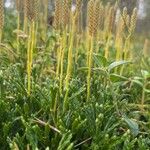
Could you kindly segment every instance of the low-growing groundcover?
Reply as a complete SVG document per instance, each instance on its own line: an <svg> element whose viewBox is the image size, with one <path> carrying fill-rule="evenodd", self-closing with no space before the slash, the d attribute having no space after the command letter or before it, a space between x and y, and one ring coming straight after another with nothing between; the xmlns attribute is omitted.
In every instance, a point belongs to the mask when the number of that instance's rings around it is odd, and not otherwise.
<svg viewBox="0 0 150 150"><path fill-rule="evenodd" d="M133 37L133 32L135 27L137 10L135 8L131 17L127 13L126 7L120 16L120 20L116 23L113 19L115 15L117 7L109 4L104 5L98 0L94 1L90 0L88 4L88 10L87 29L81 27L80 20L82 1L76 0L76 9L73 13L70 9L70 5L69 1L62 1L56 0L54 20L53 26L47 27L47 5L42 1L32 0L32 4L28 0L24 3L17 3L17 13L12 10L7 10L5 16L5 22L6 26L1 26L2 36L0 46L0 130L0 150L76 150L150 150L150 61L147 51L147 41L142 52L141 47L137 47ZM0 16L3 12L1 6L0 8ZM60 9L63 12L61 17Z"/></svg>
<svg viewBox="0 0 150 150"><path fill-rule="evenodd" d="M23 149L27 149L28 146L32 149L46 149L47 146L50 149L92 149L130 149L141 149L139 150L149 149L150 145L150 138L149 134L150 130L149 125L150 118L148 105L144 105L145 109L141 110L141 105L135 102L140 96L141 87L137 84L135 79L121 79L113 74L111 79L108 79L110 83L106 85L102 84L102 77L98 74L93 77L92 88L92 96L89 102L85 102L86 96L86 91L84 79L82 79L82 75L72 79L70 83L69 104L68 109L64 113L62 108L64 98L63 95L59 95L57 99L59 104L56 112L53 111L53 107L59 85L56 80L53 80L48 77L43 78L41 83L34 81L32 95L28 97L24 86L22 80L20 72L21 68L21 65L16 63L2 68L1 72L1 90L0 113L0 141L1 149Z"/></svg>

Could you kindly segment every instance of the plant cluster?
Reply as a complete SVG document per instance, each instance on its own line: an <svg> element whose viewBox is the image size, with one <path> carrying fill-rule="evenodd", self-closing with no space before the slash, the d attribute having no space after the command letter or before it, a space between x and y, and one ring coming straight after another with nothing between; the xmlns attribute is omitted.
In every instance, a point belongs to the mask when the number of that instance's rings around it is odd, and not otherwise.
<svg viewBox="0 0 150 150"><path fill-rule="evenodd" d="M137 8L134 9L130 16L126 7L121 12L118 3L111 5L110 3L104 4L99 0L89 0L87 7L87 12L82 12L82 0L76 0L75 7L72 7L72 0L55 0L55 9L53 19L53 24L49 26L47 21L48 15L48 0L16 0L16 11L12 14L6 13L4 16L4 11L3 0L0 0L0 149L5 150L9 149L14 150L72 150L76 149L91 150L148 150L150 146L150 69L149 48L150 42L147 38L143 46L137 46L134 33L136 27L137 17ZM87 13L86 22L86 26L83 26L83 13Z"/></svg>

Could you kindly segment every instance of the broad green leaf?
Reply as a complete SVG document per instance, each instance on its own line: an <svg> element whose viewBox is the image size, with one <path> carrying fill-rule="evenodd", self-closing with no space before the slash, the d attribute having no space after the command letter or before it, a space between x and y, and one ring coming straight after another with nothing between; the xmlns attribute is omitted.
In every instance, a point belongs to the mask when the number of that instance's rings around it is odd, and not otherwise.
<svg viewBox="0 0 150 150"><path fill-rule="evenodd" d="M141 70L142 75L146 80L149 76L150 78L150 73L149 72L145 70Z"/></svg>
<svg viewBox="0 0 150 150"><path fill-rule="evenodd" d="M142 87L143 89L143 85L144 86L142 82L138 80L132 80L132 82Z"/></svg>
<svg viewBox="0 0 150 150"><path fill-rule="evenodd" d="M150 93L150 90L146 89L143 90L147 93Z"/></svg>
<svg viewBox="0 0 150 150"><path fill-rule="evenodd" d="M120 66L123 65L127 64L131 64L133 62L127 61L119 61L111 63L108 67L108 70L109 72L115 68Z"/></svg>
<svg viewBox="0 0 150 150"><path fill-rule="evenodd" d="M140 77L136 76L132 79L137 80L143 80L143 77Z"/></svg>
<svg viewBox="0 0 150 150"><path fill-rule="evenodd" d="M105 66L106 66L107 62L108 63L106 58L104 56L96 54L94 54L93 57L93 59L95 63L98 67Z"/></svg>
<svg viewBox="0 0 150 150"><path fill-rule="evenodd" d="M133 135L136 136L139 134L139 124L138 126L137 122L133 121L135 120L130 119L126 116L123 116L123 117L125 121L129 127Z"/></svg>
<svg viewBox="0 0 150 150"><path fill-rule="evenodd" d="M94 68L91 70L96 71L100 73L100 75L105 75L106 77L108 73L107 72L104 68Z"/></svg>
<svg viewBox="0 0 150 150"><path fill-rule="evenodd" d="M110 77L111 81L115 82L124 81L128 80L129 79L125 77L118 74L110 74Z"/></svg>

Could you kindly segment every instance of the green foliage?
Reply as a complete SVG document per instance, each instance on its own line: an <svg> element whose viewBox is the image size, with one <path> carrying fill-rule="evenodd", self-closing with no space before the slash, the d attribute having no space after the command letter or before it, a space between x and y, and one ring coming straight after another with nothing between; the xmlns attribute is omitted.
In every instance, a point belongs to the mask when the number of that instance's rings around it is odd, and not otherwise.
<svg viewBox="0 0 150 150"><path fill-rule="evenodd" d="M86 76L88 68L86 67L85 57L86 57L84 44L79 48L81 52L78 59L78 64L73 64L73 74L70 80L68 98L68 108L63 113L63 105L65 94L65 88L60 95L59 88L59 78L55 78L56 60L55 56L56 50L57 36L50 30L48 30L47 37L45 41L40 37L34 55L36 56L33 63L32 80L32 91L31 96L28 96L26 87L27 83L26 64L26 54L27 48L25 43L27 39L20 39L19 44L21 51L20 55L16 55L17 46L15 33L8 34L17 26L10 20L5 31L5 36L7 40L3 41L3 45L0 46L2 53L0 56L0 150L6 150L13 149L17 146L20 150L24 150L28 148L35 150L72 150L76 149L91 150L135 150L133 149L145 150L149 149L150 145L150 87L150 59L138 58L134 62L126 61L119 61L117 62L112 59L107 60L106 58L102 56L103 48L100 49L98 54L94 54L93 57L94 65L92 69L91 88L91 99L86 103ZM141 105L141 97L144 92L144 109ZM67 62L65 58L64 63L64 71L67 67ZM122 66L125 68L123 74L119 73Z"/></svg>

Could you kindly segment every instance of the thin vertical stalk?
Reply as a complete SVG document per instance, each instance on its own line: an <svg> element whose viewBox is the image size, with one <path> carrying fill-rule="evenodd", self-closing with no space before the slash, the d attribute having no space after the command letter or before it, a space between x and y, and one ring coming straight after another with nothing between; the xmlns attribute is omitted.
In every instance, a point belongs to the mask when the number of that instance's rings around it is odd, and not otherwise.
<svg viewBox="0 0 150 150"><path fill-rule="evenodd" d="M142 111L144 108L145 99L146 95L145 91L146 85L146 79L144 79L144 85L142 91L142 96L141 101Z"/></svg>
<svg viewBox="0 0 150 150"><path fill-rule="evenodd" d="M67 72L65 86L66 91L64 100L63 111L65 111L68 107L68 101L69 87L69 83L71 75L72 69L72 64L73 66L72 60L73 62L73 56L72 52L74 40L74 35L76 30L75 21L77 19L73 18L71 19L73 19L72 26L72 30L70 32L70 40L69 42L70 46L69 44L68 55L68 61Z"/></svg>
<svg viewBox="0 0 150 150"><path fill-rule="evenodd" d="M61 64L60 69L60 94L62 94L63 80L63 76L64 68L63 70L64 66L64 57L66 46L66 42L67 38L66 40L67 36L67 26L63 33L63 37L62 42L63 45L61 53L61 59L60 62L61 62L60 66Z"/></svg>
<svg viewBox="0 0 150 150"><path fill-rule="evenodd" d="M105 50L105 54L104 55L107 60L109 56L109 47L111 46L109 46L111 38L111 34L109 32L108 37L108 38L106 42Z"/></svg>
<svg viewBox="0 0 150 150"><path fill-rule="evenodd" d="M31 61L30 63L31 59L30 61L31 55L30 57L31 46L30 42L31 38L30 40L31 36L31 30L32 32L31 28L29 28L28 41L27 55L27 92L28 96L30 96L31 90Z"/></svg>
<svg viewBox="0 0 150 150"><path fill-rule="evenodd" d="M78 33L76 36L77 40L76 41L76 45L75 49L76 47L75 60L76 65L78 63L78 59L79 49L80 39L80 35Z"/></svg>
<svg viewBox="0 0 150 150"><path fill-rule="evenodd" d="M89 101L91 93L90 86L91 88L91 76L92 64L93 60L92 62L93 58L92 60L93 54L93 50L94 46L93 41L93 36L90 36L89 38L90 48L89 52L88 65L88 69L87 82L87 101Z"/></svg>
<svg viewBox="0 0 150 150"><path fill-rule="evenodd" d="M127 60L128 56L128 51L130 40L130 35L126 38L124 47L123 52L124 55L123 60ZM120 73L120 75L122 75L124 71L124 64L121 68Z"/></svg>
<svg viewBox="0 0 150 150"><path fill-rule="evenodd" d="M47 25L48 11L48 0L45 0L44 9L44 19L45 25L43 29L44 29L44 37L46 41L47 29Z"/></svg>
<svg viewBox="0 0 150 150"><path fill-rule="evenodd" d="M56 78L58 78L59 77L60 69L61 56L62 46L62 38L59 33L59 47L57 49L57 60L56 73Z"/></svg>
<svg viewBox="0 0 150 150"><path fill-rule="evenodd" d="M29 29L29 34L28 43L27 58L27 71L28 85L28 89L27 87L28 91L28 96L30 96L31 92L31 81L32 71L33 57L33 51L35 47L35 23L33 20Z"/></svg>
<svg viewBox="0 0 150 150"><path fill-rule="evenodd" d="M19 43L19 37L20 23L20 14L18 10L17 15L18 15L17 18L17 54L21 53L19 51L19 46L20 48Z"/></svg>
<svg viewBox="0 0 150 150"><path fill-rule="evenodd" d="M24 20L23 29L24 33L27 33L28 24L27 26L28 23L28 20L25 14L24 16Z"/></svg>

